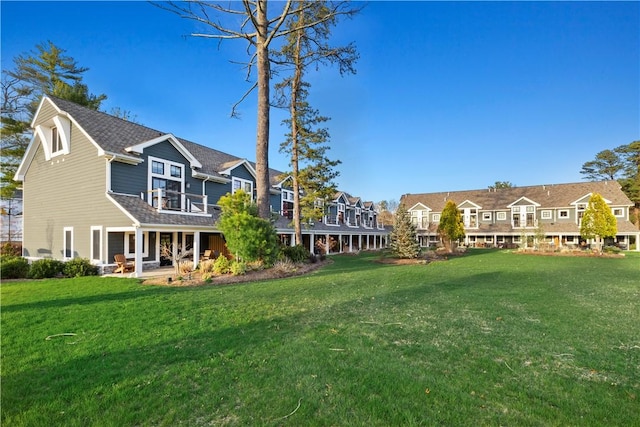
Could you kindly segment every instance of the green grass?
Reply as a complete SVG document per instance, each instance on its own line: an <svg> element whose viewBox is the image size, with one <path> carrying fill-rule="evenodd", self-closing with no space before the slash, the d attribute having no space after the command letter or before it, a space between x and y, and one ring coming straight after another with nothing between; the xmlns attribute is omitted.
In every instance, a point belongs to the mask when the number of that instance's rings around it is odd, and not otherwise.
<svg viewBox="0 0 640 427"><path fill-rule="evenodd" d="M2 389L2 426L247 425L387 426L392 425L544 425L617 426L640 425L640 254L633 253L622 259L522 256L503 251L478 250L448 261L428 265L392 266L373 263L378 255L336 256L332 264L309 276L239 285L180 288L141 286L136 280L113 278L85 278L3 283L1 287ZM64 333L75 335L45 338Z"/></svg>

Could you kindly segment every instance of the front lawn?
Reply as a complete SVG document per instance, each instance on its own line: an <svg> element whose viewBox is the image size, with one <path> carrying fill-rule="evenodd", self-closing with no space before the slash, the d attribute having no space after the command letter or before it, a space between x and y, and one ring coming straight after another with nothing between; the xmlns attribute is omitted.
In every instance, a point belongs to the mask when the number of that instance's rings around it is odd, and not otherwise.
<svg viewBox="0 0 640 427"><path fill-rule="evenodd" d="M239 285L188 287L141 286L135 279L83 278L1 283L2 426L245 425L364 425L544 425L619 426L637 423L640 416L640 255L634 252L621 259L549 257L517 255L505 251L475 250L462 256L426 265L388 265L374 262L379 255L336 256L333 263L307 276Z"/></svg>

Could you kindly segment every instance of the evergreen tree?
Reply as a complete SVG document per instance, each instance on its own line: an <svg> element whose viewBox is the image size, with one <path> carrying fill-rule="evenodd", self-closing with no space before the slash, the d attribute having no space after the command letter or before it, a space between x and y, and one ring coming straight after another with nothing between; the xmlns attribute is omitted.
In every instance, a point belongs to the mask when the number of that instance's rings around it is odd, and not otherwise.
<svg viewBox="0 0 640 427"><path fill-rule="evenodd" d="M106 95L91 95L86 85L82 83L82 75L88 68L78 66L74 59L65 55L65 50L50 42L37 44L35 51L20 55L14 58L14 69L2 71L2 109L0 118L1 150L0 166L2 166L2 174L0 178L0 190L2 198L10 198L19 184L12 180L21 161L30 139L30 123L43 95L51 95L74 102L97 111Z"/></svg>
<svg viewBox="0 0 640 427"><path fill-rule="evenodd" d="M197 33L192 36L216 39L220 41L236 39L247 43L245 50L250 58L246 64L247 80L255 69L256 81L243 95L240 100L232 109L232 115L236 115L236 108L255 88L257 92L256 163L256 185L257 201L260 217L270 218L269 140L271 76L278 70L272 70L271 65L280 65L271 58L273 44L299 29L286 25L290 20L315 7L315 1L294 1L278 2L266 0L241 0L243 1L223 3L201 1L179 2L170 1L154 3L159 7L177 14L181 17L211 27L211 33ZM355 12L349 8L349 2L326 2L327 8L326 12L313 21L306 21L301 29L314 27L342 15L350 15ZM268 13L268 7L272 3L277 9L276 13Z"/></svg>
<svg viewBox="0 0 640 427"><path fill-rule="evenodd" d="M257 206L251 202L249 195L240 189L233 194L228 193L220 198L219 202L222 212L217 224L225 239L227 248L239 260L247 262L259 260L268 266L273 265L277 258L279 251L279 242L275 228L269 221L258 217Z"/></svg>
<svg viewBox="0 0 640 427"><path fill-rule="evenodd" d="M602 238L613 237L617 234L617 221L610 208L600 194L594 192L589 200L588 205L581 220L580 231L581 236L586 239L596 239L597 250L601 250Z"/></svg>
<svg viewBox="0 0 640 427"><path fill-rule="evenodd" d="M333 48L327 44L332 28L338 22L325 1L298 1L294 8L297 12L290 17L286 26L290 30L280 51L274 53L273 60L281 66L293 68L290 74L274 87L280 96L278 105L288 107L291 116L283 122L291 129L279 150L289 155L293 182L293 222L297 244L302 243L302 224L322 216L321 207L336 193L336 184L332 181L340 174L335 168L342 162L327 158L329 134L327 129L319 127L329 119L310 106L308 99L310 84L303 79L309 66L325 63L338 63L341 73L354 72L353 64L358 57L353 46ZM318 204L318 200L326 202ZM320 22L315 25L310 25L315 22Z"/></svg>
<svg viewBox="0 0 640 427"><path fill-rule="evenodd" d="M414 225L411 221L410 215L402 202L396 210L394 227L390 235L390 247L393 253L402 258L415 258L419 255L420 249L416 234L416 229Z"/></svg>
<svg viewBox="0 0 640 427"><path fill-rule="evenodd" d="M448 253L453 251L453 243L465 237L464 224L462 215L455 202L449 199L446 203L441 214L440 221L438 227L438 232Z"/></svg>

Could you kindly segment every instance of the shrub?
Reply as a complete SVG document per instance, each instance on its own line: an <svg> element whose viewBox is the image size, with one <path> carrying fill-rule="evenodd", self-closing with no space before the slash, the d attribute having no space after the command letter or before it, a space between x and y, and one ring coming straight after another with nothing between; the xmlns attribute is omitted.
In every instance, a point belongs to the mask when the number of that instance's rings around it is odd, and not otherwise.
<svg viewBox="0 0 640 427"><path fill-rule="evenodd" d="M1 260L0 267L0 278L5 279L12 279L27 278L29 270L29 266L28 262L25 258L12 256L3 256Z"/></svg>
<svg viewBox="0 0 640 427"><path fill-rule="evenodd" d="M274 264L273 269L274 272L280 275L286 275L287 273L291 273L297 270L297 266L292 262L289 260L285 260L283 261L279 261Z"/></svg>
<svg viewBox="0 0 640 427"><path fill-rule="evenodd" d="M20 243L13 243L7 242L0 246L0 254L4 256L20 257L22 252Z"/></svg>
<svg viewBox="0 0 640 427"><path fill-rule="evenodd" d="M199 265L200 272L204 275L205 273L209 273L213 272L214 268L214 260L209 259L207 260L201 261Z"/></svg>
<svg viewBox="0 0 640 427"><path fill-rule="evenodd" d="M181 261L178 268L180 274L186 275L190 274L193 270L194 266L192 261Z"/></svg>
<svg viewBox="0 0 640 427"><path fill-rule="evenodd" d="M295 246L288 246L283 248L282 252L286 258L295 263L301 263L309 260L309 250L302 245L297 245Z"/></svg>
<svg viewBox="0 0 640 427"><path fill-rule="evenodd" d="M234 260L231 264L229 270L232 275L236 276L245 274L247 269L246 263L245 263L241 261Z"/></svg>
<svg viewBox="0 0 640 427"><path fill-rule="evenodd" d="M229 272L230 266L230 262L225 256L221 254L214 262L213 268L213 272L216 274L226 274Z"/></svg>
<svg viewBox="0 0 640 427"><path fill-rule="evenodd" d="M604 254L605 253L616 254L623 252L622 251L619 247L615 246L605 246L603 249Z"/></svg>
<svg viewBox="0 0 640 427"><path fill-rule="evenodd" d="M247 271L261 271L265 269L265 266L262 260L257 260L253 261L244 263L246 264Z"/></svg>
<svg viewBox="0 0 640 427"><path fill-rule="evenodd" d="M74 258L64 263L63 272L66 276L71 277L94 276L98 274L98 267L92 264L88 259L84 258Z"/></svg>
<svg viewBox="0 0 640 427"><path fill-rule="evenodd" d="M51 278L55 277L63 272L64 268L64 263L61 261L49 258L45 258L32 262L29 272L29 277L36 279Z"/></svg>
<svg viewBox="0 0 640 427"><path fill-rule="evenodd" d="M201 278L205 283L209 283L212 282L213 277L211 271L206 272L202 273Z"/></svg>

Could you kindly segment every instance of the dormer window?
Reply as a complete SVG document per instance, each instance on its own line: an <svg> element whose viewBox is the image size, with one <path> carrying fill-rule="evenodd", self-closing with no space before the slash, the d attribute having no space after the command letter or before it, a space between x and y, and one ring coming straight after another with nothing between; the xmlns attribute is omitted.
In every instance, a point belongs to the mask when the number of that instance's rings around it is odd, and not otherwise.
<svg viewBox="0 0 640 427"><path fill-rule="evenodd" d="M51 160L52 157L69 154L70 150L71 126L70 122L66 117L56 116L47 122L36 126L35 129L35 133L38 137L43 147L46 160Z"/></svg>
<svg viewBox="0 0 640 427"><path fill-rule="evenodd" d="M63 147L58 133L58 128L56 127L52 127L51 130L51 149L52 155L58 154L58 153L62 151Z"/></svg>

